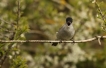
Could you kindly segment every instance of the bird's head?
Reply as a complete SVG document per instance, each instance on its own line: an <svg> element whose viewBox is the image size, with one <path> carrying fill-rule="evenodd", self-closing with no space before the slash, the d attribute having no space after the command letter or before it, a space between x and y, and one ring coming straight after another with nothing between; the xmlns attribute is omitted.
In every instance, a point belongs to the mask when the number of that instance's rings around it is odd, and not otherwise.
<svg viewBox="0 0 106 68"><path fill-rule="evenodd" d="M71 17L67 17L66 19L66 23L69 27L73 21Z"/></svg>

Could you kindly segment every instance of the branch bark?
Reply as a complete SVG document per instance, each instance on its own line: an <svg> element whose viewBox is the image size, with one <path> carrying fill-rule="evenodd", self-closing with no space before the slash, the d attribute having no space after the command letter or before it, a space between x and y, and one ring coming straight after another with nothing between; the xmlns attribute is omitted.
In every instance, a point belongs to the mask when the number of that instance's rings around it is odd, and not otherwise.
<svg viewBox="0 0 106 68"><path fill-rule="evenodd" d="M70 41L62 40L0 40L0 43L23 43L27 42L34 43L51 43L55 42L60 43L81 43L90 42L96 40L100 40L98 42L100 43L101 38L102 39L106 39L106 36L96 36L94 37L89 39L83 40L77 40L79 41L76 40L72 41L68 40Z"/></svg>

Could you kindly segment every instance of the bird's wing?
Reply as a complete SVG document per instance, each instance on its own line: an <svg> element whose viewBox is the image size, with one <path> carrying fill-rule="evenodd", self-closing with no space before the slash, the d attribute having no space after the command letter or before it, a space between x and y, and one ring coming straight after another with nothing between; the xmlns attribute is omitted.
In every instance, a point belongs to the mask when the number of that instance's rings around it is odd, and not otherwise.
<svg viewBox="0 0 106 68"><path fill-rule="evenodd" d="M59 28L59 29L56 33L56 34L61 30L63 29L65 25L63 25L63 26Z"/></svg>

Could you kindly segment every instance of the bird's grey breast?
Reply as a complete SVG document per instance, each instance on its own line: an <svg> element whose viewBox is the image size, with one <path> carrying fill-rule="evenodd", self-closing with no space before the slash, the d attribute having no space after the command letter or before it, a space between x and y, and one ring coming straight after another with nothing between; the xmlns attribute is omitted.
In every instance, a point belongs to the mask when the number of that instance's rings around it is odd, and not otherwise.
<svg viewBox="0 0 106 68"><path fill-rule="evenodd" d="M58 31L57 35L57 39L60 40L68 40L72 38L75 32L73 26L71 25L69 26L65 25Z"/></svg>

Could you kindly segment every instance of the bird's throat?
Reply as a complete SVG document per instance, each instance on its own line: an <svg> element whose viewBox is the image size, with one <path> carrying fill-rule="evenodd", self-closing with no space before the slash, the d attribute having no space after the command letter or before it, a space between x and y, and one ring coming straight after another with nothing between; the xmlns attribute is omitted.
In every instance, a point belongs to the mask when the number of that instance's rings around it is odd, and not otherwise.
<svg viewBox="0 0 106 68"><path fill-rule="evenodd" d="M67 23L68 26L72 25L70 24L72 23Z"/></svg>

